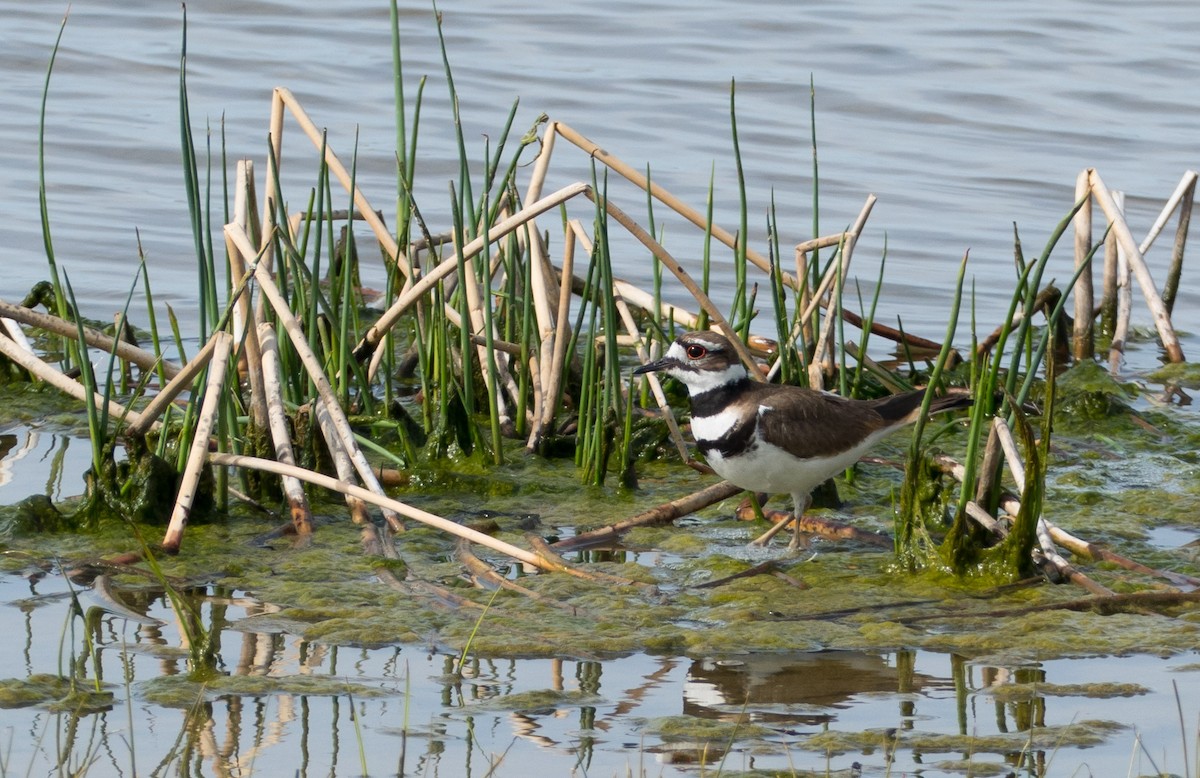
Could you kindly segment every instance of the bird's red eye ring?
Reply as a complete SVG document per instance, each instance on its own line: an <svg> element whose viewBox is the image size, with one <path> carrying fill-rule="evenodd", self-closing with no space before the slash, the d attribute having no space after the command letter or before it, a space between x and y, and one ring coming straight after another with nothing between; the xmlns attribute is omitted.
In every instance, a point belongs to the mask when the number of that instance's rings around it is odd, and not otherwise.
<svg viewBox="0 0 1200 778"><path fill-rule="evenodd" d="M691 344L686 347L686 353L689 358L695 360L702 359L707 355L708 351L704 346L697 344Z"/></svg>

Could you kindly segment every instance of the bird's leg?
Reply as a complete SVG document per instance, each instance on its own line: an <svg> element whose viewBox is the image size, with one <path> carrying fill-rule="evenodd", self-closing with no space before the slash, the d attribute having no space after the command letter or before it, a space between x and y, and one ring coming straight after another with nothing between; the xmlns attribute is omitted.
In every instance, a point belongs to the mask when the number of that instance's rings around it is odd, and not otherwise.
<svg viewBox="0 0 1200 778"><path fill-rule="evenodd" d="M766 546L772 538L790 524L793 524L795 533L792 543L789 544L789 548L794 549L800 546L796 539L799 534L799 520L810 501L810 496L806 494L793 494L794 512L792 519L786 519L775 524L764 533L749 544L753 546Z"/></svg>
<svg viewBox="0 0 1200 778"><path fill-rule="evenodd" d="M789 545L789 550L793 551L798 550L806 545L801 536L801 519L807 509L811 503L811 493L802 495L793 494L794 506L793 535Z"/></svg>

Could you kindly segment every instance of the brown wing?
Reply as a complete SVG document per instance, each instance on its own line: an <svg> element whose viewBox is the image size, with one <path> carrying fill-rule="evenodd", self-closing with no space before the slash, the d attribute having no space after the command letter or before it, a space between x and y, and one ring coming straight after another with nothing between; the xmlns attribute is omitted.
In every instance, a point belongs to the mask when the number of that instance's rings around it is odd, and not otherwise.
<svg viewBox="0 0 1200 778"><path fill-rule="evenodd" d="M768 407L777 412L761 413L759 420L762 435L769 441L799 458L836 455L852 447L871 434L892 424L871 403L847 399L837 396L795 387L787 387L787 391L780 391L756 392L759 405Z"/></svg>

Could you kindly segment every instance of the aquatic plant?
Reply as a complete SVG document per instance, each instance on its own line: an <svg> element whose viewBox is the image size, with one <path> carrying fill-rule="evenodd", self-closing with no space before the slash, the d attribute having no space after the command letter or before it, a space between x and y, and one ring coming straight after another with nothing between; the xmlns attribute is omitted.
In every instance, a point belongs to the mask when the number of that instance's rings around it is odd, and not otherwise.
<svg viewBox="0 0 1200 778"><path fill-rule="evenodd" d="M1139 247L1095 170L1080 176L1078 201L1031 263L1021 258L1007 317L992 335L974 342L966 358L954 347L970 264L963 261L942 342L932 342L876 321L885 254L869 306L852 281L852 261L876 200L871 195L845 231L817 235L815 99L809 106L813 122L813 237L794 246L795 272L785 271L777 213L766 213L767 243L761 250L751 245L744 179L738 164L739 227L734 233L714 223L713 190L703 213L567 125L540 114L523 134L513 134L519 104L513 104L499 133L471 151L463 134L449 53L437 21L459 167L444 209L414 196L424 79L407 105L398 28L393 18L397 129L396 222L391 228L358 185L356 152L347 167L290 90L274 90L262 187L249 160L238 162L232 186L212 187L213 149L199 153L188 110L185 39L180 58L180 137L201 300L201 351L187 359L174 323L178 365L163 357L148 276L139 270L153 337L150 353L98 335L57 295L51 317L5 305L4 314L68 340L83 374L77 393L102 400L87 403L96 474L114 512L143 521L148 511L134 509L136 465L107 464L119 439L130 456L171 463L175 498L162 546L178 553L188 520L237 499L286 504L292 533L306 539L315 527L304 482L340 491L370 550L385 548L366 507L380 505L388 533L403 532L406 517L482 542L482 536L387 496L384 484L448 462L499 467L521 452L574 459L581 482L602 488L614 474L622 489L636 486L638 458L669 440L682 460L698 468L670 408L670 391L653 378L639 385L621 377L628 357L649 361L682 328L712 326L728 335L753 373L857 396L875 396L925 383L936 392L955 382L976 397L967 431L952 423L927 436L921 421L912 438L895 526L896 555L905 568L945 567L960 575L983 569L1009 579L1027 575L1036 557L1057 566L1051 523L1040 515L1049 460L1056 368L1064 365L1066 295L1041 279L1059 239L1074 225L1076 312L1091 277L1091 259L1105 242L1091 243L1090 203L1098 202L1146 294L1168 359L1182 358L1166 309L1139 266ZM312 185L302 197L288 197L282 178L284 135L294 125L316 149ZM654 289L641 290L616 275L613 246L628 240L649 253ZM693 226L700 267L678 259L660 240L668 217ZM579 180L548 195L542 191L559 141L583 153L574 159ZM532 566L564 569L550 554L491 539L492 548ZM364 286L369 241L377 245L387 281L374 304ZM731 262L733 295L725 311L709 295L716 261ZM114 375L132 362L141 370L141 386L125 404L114 404ZM995 516L1007 504L1000 477L1003 461L1020 477L1006 532ZM1186 177L1154 230L1159 232L1173 208L1181 210L1180 247L1187 234L1182 213L1194 191L1195 175ZM883 368L867 351L880 337L896 343L900 367ZM646 202L647 228L624 210L625 184ZM108 349L108 367L93 376L84 343ZM730 85L730 118L734 160L740 160L735 83ZM1097 336L1075 318L1075 360L1092 359L1081 339ZM965 452L952 467L929 448L936 439ZM215 252L213 213L223 213L224 261ZM49 377L53 369L24 353L22 368ZM1025 411L1036 395L1042 400L1040 432ZM808 526L844 534L844 527L802 516ZM49 269L58 275L43 207ZM959 472L961 485L942 485L946 467ZM449 214L440 232L427 220L435 213ZM692 297L695 312L663 300ZM289 148L289 167L306 164Z"/></svg>

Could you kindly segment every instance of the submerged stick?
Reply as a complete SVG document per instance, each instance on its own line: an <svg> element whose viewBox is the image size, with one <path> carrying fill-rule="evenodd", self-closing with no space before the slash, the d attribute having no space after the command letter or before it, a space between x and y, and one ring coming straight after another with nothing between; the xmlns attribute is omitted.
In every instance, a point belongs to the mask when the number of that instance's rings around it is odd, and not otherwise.
<svg viewBox="0 0 1200 778"><path fill-rule="evenodd" d="M741 488L727 481L722 481L685 497L674 500L651 509L626 520L557 541L550 546L560 553L584 547L593 546L615 541L619 536L636 527L668 524L681 517L697 511L742 492Z"/></svg>
<svg viewBox="0 0 1200 778"><path fill-rule="evenodd" d="M178 553L197 489L201 470L204 466L210 438L217 414L228 361L232 345L232 337L223 330L214 335L216 342L209 370L209 374L197 424L173 512L162 543L163 550L170 554Z"/></svg>

